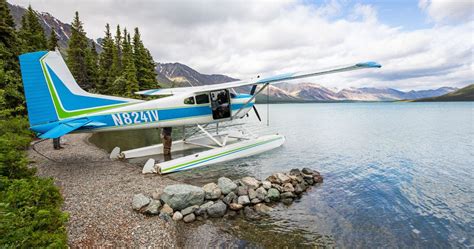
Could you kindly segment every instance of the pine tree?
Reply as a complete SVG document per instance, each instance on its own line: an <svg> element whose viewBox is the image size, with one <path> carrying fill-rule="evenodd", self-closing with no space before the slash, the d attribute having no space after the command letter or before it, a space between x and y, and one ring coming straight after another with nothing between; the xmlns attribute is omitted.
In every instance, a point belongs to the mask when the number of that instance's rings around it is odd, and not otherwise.
<svg viewBox="0 0 474 249"><path fill-rule="evenodd" d="M115 52L115 48L114 41L110 32L110 28L109 24L106 24L105 37L102 39L101 44L102 48L102 52L99 57L99 79L98 84L96 90L97 92L105 94L109 93L115 78L113 71L112 73Z"/></svg>
<svg viewBox="0 0 474 249"><path fill-rule="evenodd" d="M58 37L57 39L56 33L53 27L51 30L50 37L48 45L49 50L52 51L56 50L56 49L58 46Z"/></svg>
<svg viewBox="0 0 474 249"><path fill-rule="evenodd" d="M26 109L24 103L23 90L21 82L19 66L18 60L18 56L21 50L21 44L15 29L15 24L8 8L6 0L0 0L0 111L0 119L5 116L14 115L22 115L26 114Z"/></svg>
<svg viewBox="0 0 474 249"><path fill-rule="evenodd" d="M71 32L71 36L68 44L67 57L67 63L71 72L79 85L84 89L91 89L91 82L88 73L87 61L88 45L86 34L83 28L82 22L80 21L78 12L76 10L74 19L72 23Z"/></svg>
<svg viewBox="0 0 474 249"><path fill-rule="evenodd" d="M41 25L35 12L30 5L24 15L23 15L21 20L22 26L20 30L20 37L24 43L23 52L32 52L40 50L44 50L48 49L48 43L46 38L44 34L44 31Z"/></svg>
<svg viewBox="0 0 474 249"><path fill-rule="evenodd" d="M139 87L136 75L137 73L136 68L134 63L132 45L131 47L130 38L130 34L126 32L128 31L124 28L123 51L123 66L124 68L123 77L127 82L126 86L125 87L125 95L130 97L134 95L134 92L138 91Z"/></svg>
<svg viewBox="0 0 474 249"><path fill-rule="evenodd" d="M113 65L113 72L115 75L117 77L121 75L123 70L122 53L123 39L121 33L120 27L118 24L117 27L115 39L115 47Z"/></svg>
<svg viewBox="0 0 474 249"><path fill-rule="evenodd" d="M134 32L133 43L133 54L135 65L137 72L137 79L139 83L139 89L149 89L156 88L157 86L156 74L155 67L155 63L148 50L144 46L142 41L140 35L138 28L135 28Z"/></svg>
<svg viewBox="0 0 474 249"><path fill-rule="evenodd" d="M86 56L87 60L87 71L89 79L91 84L91 88L92 88L97 92L98 87L100 87L99 79L98 60L98 54L96 49L95 42L91 42L91 46L88 48Z"/></svg>

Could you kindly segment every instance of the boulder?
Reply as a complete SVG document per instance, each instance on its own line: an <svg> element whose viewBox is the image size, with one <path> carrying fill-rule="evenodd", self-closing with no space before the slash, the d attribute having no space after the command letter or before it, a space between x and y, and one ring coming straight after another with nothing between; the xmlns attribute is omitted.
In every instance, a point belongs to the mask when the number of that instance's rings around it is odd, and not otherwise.
<svg viewBox="0 0 474 249"><path fill-rule="evenodd" d="M257 197L257 193L255 189L250 188L248 191L248 193L249 199L253 199Z"/></svg>
<svg viewBox="0 0 474 249"><path fill-rule="evenodd" d="M302 189L301 184L297 184L294 189L295 189L294 193L298 195L302 194L304 190Z"/></svg>
<svg viewBox="0 0 474 249"><path fill-rule="evenodd" d="M204 190L198 187L190 185L184 184L179 184L175 185L166 186L162 194L160 198L172 208L176 210L180 210L193 205L201 205L204 200L205 194Z"/></svg>
<svg viewBox="0 0 474 249"><path fill-rule="evenodd" d="M200 208L200 206L194 205L189 207L188 207L182 210L181 209L181 214L184 216L189 215L187 214L193 213Z"/></svg>
<svg viewBox="0 0 474 249"><path fill-rule="evenodd" d="M291 180L286 174L282 173L276 173L274 174L277 179L278 179L281 184L287 183L291 181Z"/></svg>
<svg viewBox="0 0 474 249"><path fill-rule="evenodd" d="M221 190L216 183L209 183L205 185L201 188L204 190L205 194L205 199L209 199L213 200L218 199L221 195Z"/></svg>
<svg viewBox="0 0 474 249"><path fill-rule="evenodd" d="M133 196L132 204L132 208L135 210L139 210L141 209L150 203L150 198L140 193Z"/></svg>
<svg viewBox="0 0 474 249"><path fill-rule="evenodd" d="M224 195L226 195L233 191L237 189L237 184L233 182L233 181L228 178L224 177L220 177L218 180L218 186L221 190Z"/></svg>
<svg viewBox="0 0 474 249"><path fill-rule="evenodd" d="M268 197L270 201L278 201L280 198L280 193L277 189L273 188L270 188L267 192L267 196L265 197Z"/></svg>
<svg viewBox="0 0 474 249"><path fill-rule="evenodd" d="M233 202L234 202L234 199L237 199L237 195L233 192L231 192L225 196L222 200L222 201L228 205Z"/></svg>
<svg viewBox="0 0 474 249"><path fill-rule="evenodd" d="M258 198L253 198L252 200L251 198L251 202L250 200L251 204L256 204L261 202L263 201Z"/></svg>
<svg viewBox="0 0 474 249"><path fill-rule="evenodd" d="M283 192L283 187L277 184L272 184L272 188L274 188L278 190L279 192Z"/></svg>
<svg viewBox="0 0 474 249"><path fill-rule="evenodd" d="M162 213L168 214L170 217L173 213L173 210L169 205L165 203L162 207L160 211L160 215Z"/></svg>
<svg viewBox="0 0 474 249"><path fill-rule="evenodd" d="M286 199L282 199L282 203L286 205L288 205L292 204L293 200L292 198L284 198Z"/></svg>
<svg viewBox="0 0 474 249"><path fill-rule="evenodd" d="M261 203L254 205L255 210L259 213L265 213L265 214L273 210L274 209L262 203Z"/></svg>
<svg viewBox="0 0 474 249"><path fill-rule="evenodd" d="M233 210L239 210L243 208L243 205L236 203L231 203L229 206L230 209Z"/></svg>
<svg viewBox="0 0 474 249"><path fill-rule="evenodd" d="M248 187L246 186L239 186L237 189L237 195L239 196L248 195Z"/></svg>
<svg viewBox="0 0 474 249"><path fill-rule="evenodd" d="M146 208L144 212L147 214L154 215L158 215L160 212L161 202L158 200L154 200L154 199L150 201L150 202Z"/></svg>
<svg viewBox="0 0 474 249"><path fill-rule="evenodd" d="M294 194L291 192L283 192L285 193L281 193L280 196L281 199L291 198L295 198L296 197L295 194Z"/></svg>
<svg viewBox="0 0 474 249"><path fill-rule="evenodd" d="M172 219L175 221L178 221L183 219L183 215L178 211L176 211L173 215Z"/></svg>
<svg viewBox="0 0 474 249"><path fill-rule="evenodd" d="M290 183L286 183L283 185L282 192L294 192L295 190L292 184Z"/></svg>
<svg viewBox="0 0 474 249"><path fill-rule="evenodd" d="M311 169L307 168L303 168L301 171L302 173L307 175L311 175L315 172Z"/></svg>
<svg viewBox="0 0 474 249"><path fill-rule="evenodd" d="M261 200L264 200L266 195L267 195L267 191L263 186L258 188L257 187L256 193L256 197Z"/></svg>
<svg viewBox="0 0 474 249"><path fill-rule="evenodd" d="M313 178L309 178L311 179L305 179L306 183L310 185L313 185L314 183L314 182Z"/></svg>
<svg viewBox="0 0 474 249"><path fill-rule="evenodd" d="M241 179L242 184L246 186L248 186L249 189L255 189L259 187L260 183L258 180L252 177L245 177Z"/></svg>
<svg viewBox="0 0 474 249"><path fill-rule="evenodd" d="M245 196L239 196L238 199L238 204L242 205L246 205L250 204L250 201L249 196L243 195Z"/></svg>
<svg viewBox="0 0 474 249"><path fill-rule="evenodd" d="M184 215L183 221L187 223L193 222L196 218L194 214L195 213L191 213L189 214L185 216Z"/></svg>
<svg viewBox="0 0 474 249"><path fill-rule="evenodd" d="M215 218L224 216L227 210L227 207L225 203L221 201L218 201L206 209L209 216L210 216Z"/></svg>
<svg viewBox="0 0 474 249"><path fill-rule="evenodd" d="M271 188L271 182L266 180L264 180L263 182L262 180L262 185L265 190L269 190L267 189Z"/></svg>
<svg viewBox="0 0 474 249"><path fill-rule="evenodd" d="M297 168L293 169L291 169L289 173L289 175L297 176L301 174L301 171Z"/></svg>
<svg viewBox="0 0 474 249"><path fill-rule="evenodd" d="M302 176L303 175L300 175L296 177L296 181L299 183L305 182L304 181L304 180Z"/></svg>

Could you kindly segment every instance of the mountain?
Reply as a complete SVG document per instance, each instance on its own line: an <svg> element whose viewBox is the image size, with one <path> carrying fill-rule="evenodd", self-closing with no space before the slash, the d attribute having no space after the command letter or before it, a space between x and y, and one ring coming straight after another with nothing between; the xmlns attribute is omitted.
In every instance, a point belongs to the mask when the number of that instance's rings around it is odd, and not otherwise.
<svg viewBox="0 0 474 249"><path fill-rule="evenodd" d="M178 86L197 86L201 85L222 83L227 82L239 80L224 75L218 74L213 74L209 75L200 73L186 65L179 63L157 63L156 68L157 75L158 81L162 84L175 87Z"/></svg>
<svg viewBox="0 0 474 249"><path fill-rule="evenodd" d="M58 43L59 47L63 50L67 48L69 39L71 35L71 25L67 23L64 23L56 18L50 14L46 12L39 12L35 11L43 28L45 32L45 35L49 38L52 29L54 29L58 38ZM7 2L8 7L16 25L16 28L19 29L21 28L21 21L22 17L27 10L26 8L17 5L13 5ZM101 50L100 45L96 43L96 47L99 53ZM96 42L91 39L89 39L89 42ZM71 17L74 15L71 13Z"/></svg>
<svg viewBox="0 0 474 249"><path fill-rule="evenodd" d="M415 100L413 101L417 102L448 101L474 101L474 84L472 84L465 87L449 93L447 94L436 97L426 98Z"/></svg>

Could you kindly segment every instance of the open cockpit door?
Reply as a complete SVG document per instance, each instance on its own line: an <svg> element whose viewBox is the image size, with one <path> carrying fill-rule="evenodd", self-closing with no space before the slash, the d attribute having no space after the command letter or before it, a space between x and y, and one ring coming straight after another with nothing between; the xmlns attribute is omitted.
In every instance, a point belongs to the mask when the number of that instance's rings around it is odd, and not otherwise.
<svg viewBox="0 0 474 249"><path fill-rule="evenodd" d="M231 107L229 91L226 89L222 89L224 90L220 90L212 91L210 92L211 104L213 119L216 120L228 118L232 117L231 116Z"/></svg>

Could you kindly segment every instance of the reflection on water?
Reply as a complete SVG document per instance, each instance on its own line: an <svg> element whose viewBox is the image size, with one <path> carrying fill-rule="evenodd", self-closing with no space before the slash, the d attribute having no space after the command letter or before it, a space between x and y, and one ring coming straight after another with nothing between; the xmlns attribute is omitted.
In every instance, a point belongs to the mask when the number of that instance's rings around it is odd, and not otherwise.
<svg viewBox="0 0 474 249"><path fill-rule="evenodd" d="M225 221L212 221L223 229L254 245L265 246L277 245L304 246L309 244L330 245L334 242L339 247L415 247L427 248L474 247L474 184L472 180L474 160L474 110L472 102L462 103L349 103L327 104L283 104L270 106L270 125L286 136L287 142L283 147L257 156L174 174L167 177L200 185L224 176L234 178L250 175L262 178L276 171L286 171L292 168L310 167L320 170L325 177L325 182L304 195L302 199L288 207L278 206L268 219L259 222ZM119 143L124 149L151 144L159 140L159 131L133 131L129 133L106 133L93 136L92 141L109 150ZM261 115L265 117L265 108L260 108Z"/></svg>

